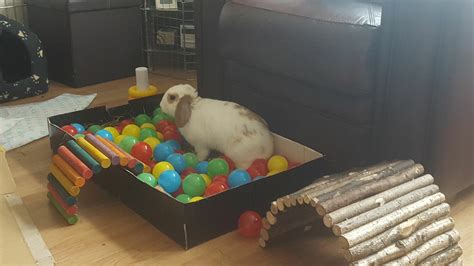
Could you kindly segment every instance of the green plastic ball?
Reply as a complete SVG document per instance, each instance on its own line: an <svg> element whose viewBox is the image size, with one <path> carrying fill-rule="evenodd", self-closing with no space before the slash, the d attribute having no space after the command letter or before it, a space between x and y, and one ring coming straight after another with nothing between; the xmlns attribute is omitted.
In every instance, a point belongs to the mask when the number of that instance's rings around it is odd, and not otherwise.
<svg viewBox="0 0 474 266"><path fill-rule="evenodd" d="M221 175L228 175L229 171L229 167L227 162L223 159L217 158L211 160L208 165L208 174L212 179L214 176Z"/></svg>
<svg viewBox="0 0 474 266"><path fill-rule="evenodd" d="M183 155L186 163L186 167L188 167L195 168L199 162L199 161L196 155L192 153L186 153Z"/></svg>
<svg viewBox="0 0 474 266"><path fill-rule="evenodd" d="M119 147L126 151L126 152L130 153L134 145L139 142L138 138L131 136L125 136L119 144Z"/></svg>
<svg viewBox="0 0 474 266"><path fill-rule="evenodd" d="M92 125L88 127L87 131L92 132L90 133L96 134L96 132L102 129L102 127L98 125Z"/></svg>
<svg viewBox="0 0 474 266"><path fill-rule="evenodd" d="M166 120L166 115L163 113L159 113L155 115L152 120L152 124L157 125L160 121L165 120Z"/></svg>
<svg viewBox="0 0 474 266"><path fill-rule="evenodd" d="M158 114L162 113L162 111L160 107L157 107L153 112L153 117L157 115Z"/></svg>
<svg viewBox="0 0 474 266"><path fill-rule="evenodd" d="M76 139L83 138L86 136L83 134L77 133L79 134L74 135L75 140Z"/></svg>
<svg viewBox="0 0 474 266"><path fill-rule="evenodd" d="M157 183L157 182L153 175L148 173L142 173L137 176L138 179L152 187L155 187Z"/></svg>
<svg viewBox="0 0 474 266"><path fill-rule="evenodd" d="M142 128L140 132L140 138L139 136L140 141L144 141L146 138L150 137L157 138L157 134L156 131L150 128Z"/></svg>
<svg viewBox="0 0 474 266"><path fill-rule="evenodd" d="M189 195L185 194L181 194L177 196L176 199L181 202L184 203L188 203L191 199L191 197Z"/></svg>
<svg viewBox="0 0 474 266"><path fill-rule="evenodd" d="M184 193L192 197L204 195L203 194L206 188L206 184L204 179L200 174L196 174L192 173L194 174L189 174L183 181L182 185Z"/></svg>
<svg viewBox="0 0 474 266"><path fill-rule="evenodd" d="M139 126L143 125L145 123L151 123L152 120L151 119L148 115L144 114L141 114L135 117L135 123Z"/></svg>

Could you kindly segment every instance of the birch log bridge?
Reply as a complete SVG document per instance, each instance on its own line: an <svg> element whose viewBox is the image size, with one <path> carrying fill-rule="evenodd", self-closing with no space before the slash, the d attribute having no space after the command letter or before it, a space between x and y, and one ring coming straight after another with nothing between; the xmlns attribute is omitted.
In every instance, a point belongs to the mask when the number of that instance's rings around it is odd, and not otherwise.
<svg viewBox="0 0 474 266"><path fill-rule="evenodd" d="M459 234L454 228L455 222L449 215L450 207L445 201L445 196L434 183L435 178L429 174L424 174L424 167L411 160L381 162L371 167L350 170L342 173L325 176L317 179L311 184L291 194L275 199L266 214L260 234L259 245L263 248L267 248L287 235L305 231L321 219L326 227L331 228L338 241L346 260L353 265L434 265L461 265L462 248L458 244L460 238Z"/></svg>

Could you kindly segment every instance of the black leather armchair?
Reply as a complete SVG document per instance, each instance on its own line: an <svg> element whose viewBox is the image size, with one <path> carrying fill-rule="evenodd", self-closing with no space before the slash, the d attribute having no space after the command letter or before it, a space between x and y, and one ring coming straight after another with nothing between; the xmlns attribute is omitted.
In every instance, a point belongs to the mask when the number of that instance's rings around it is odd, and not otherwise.
<svg viewBox="0 0 474 266"><path fill-rule="evenodd" d="M451 194L473 183L473 145L472 89L473 48L471 1L442 2L436 1L362 1L298 0L290 1L250 0L216 1L197 0L198 76L199 92L204 96L237 101L261 114L269 123L274 131L299 141L324 153L334 164L335 170L393 158L411 158L424 164L437 178L445 193ZM445 126L461 129L463 132L449 131ZM450 147L449 143L455 144L456 148Z"/></svg>

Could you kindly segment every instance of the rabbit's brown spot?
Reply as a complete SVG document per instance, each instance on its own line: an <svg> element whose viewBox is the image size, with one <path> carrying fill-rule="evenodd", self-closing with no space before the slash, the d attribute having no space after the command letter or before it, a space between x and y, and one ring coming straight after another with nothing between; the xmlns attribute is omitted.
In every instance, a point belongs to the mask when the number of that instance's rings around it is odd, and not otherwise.
<svg viewBox="0 0 474 266"><path fill-rule="evenodd" d="M263 153L265 152L265 147L264 146L260 146L260 150L262 154Z"/></svg>
<svg viewBox="0 0 474 266"><path fill-rule="evenodd" d="M241 137L237 137L233 139L233 144L238 144L242 142L243 138Z"/></svg>
<svg viewBox="0 0 474 266"><path fill-rule="evenodd" d="M247 125L244 125L243 134L243 135L247 137L251 137L251 136L256 134L258 132L254 129L255 130L250 130Z"/></svg>

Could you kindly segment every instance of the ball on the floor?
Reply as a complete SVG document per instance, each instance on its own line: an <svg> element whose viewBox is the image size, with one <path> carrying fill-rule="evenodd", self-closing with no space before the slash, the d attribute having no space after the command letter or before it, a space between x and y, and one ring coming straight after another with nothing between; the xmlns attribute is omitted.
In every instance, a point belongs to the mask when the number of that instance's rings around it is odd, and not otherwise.
<svg viewBox="0 0 474 266"><path fill-rule="evenodd" d="M241 169L236 169L230 173L228 177L227 182L230 188L232 188L243 185L251 181L251 178L249 174L245 170Z"/></svg>
<svg viewBox="0 0 474 266"><path fill-rule="evenodd" d="M274 155L269 159L267 163L267 167L269 171L284 171L288 169L288 162L286 158L280 155Z"/></svg>
<svg viewBox="0 0 474 266"><path fill-rule="evenodd" d="M205 191L206 185L204 178L199 174L189 174L183 181L183 191L188 195L193 197L195 196L199 196L203 195L204 191Z"/></svg>
<svg viewBox="0 0 474 266"><path fill-rule="evenodd" d="M158 181L158 184L168 193L172 193L178 190L181 184L181 180L180 176L178 172L174 170L166 170L160 174Z"/></svg>
<svg viewBox="0 0 474 266"><path fill-rule="evenodd" d="M161 161L165 161L167 157L175 152L175 150L169 145L165 143L159 143L155 148L153 152L154 158L155 160L159 162Z"/></svg>
<svg viewBox="0 0 474 266"><path fill-rule="evenodd" d="M262 226L262 220L261 216L257 213L253 211L246 211L239 217L238 224L238 231L241 236L248 237L254 237L258 236Z"/></svg>
<svg viewBox="0 0 474 266"><path fill-rule="evenodd" d="M225 159L217 158L211 160L208 165L208 173L210 177L213 177L219 175L228 175L229 171L229 167L228 163Z"/></svg>

